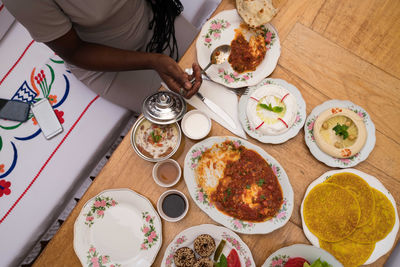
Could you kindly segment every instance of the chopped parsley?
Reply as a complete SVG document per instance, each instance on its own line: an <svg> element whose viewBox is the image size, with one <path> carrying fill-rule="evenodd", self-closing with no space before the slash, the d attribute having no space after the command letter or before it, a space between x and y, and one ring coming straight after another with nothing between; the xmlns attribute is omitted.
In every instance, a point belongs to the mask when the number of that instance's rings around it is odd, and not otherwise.
<svg viewBox="0 0 400 267"><path fill-rule="evenodd" d="M260 198L260 199L265 200L266 199L265 195L261 195Z"/></svg>
<svg viewBox="0 0 400 267"><path fill-rule="evenodd" d="M347 131L347 130L349 127L345 125L346 124L341 125L338 123L334 128L333 126L333 130L334 130L336 135L342 136L344 140L348 138L349 134Z"/></svg>
<svg viewBox="0 0 400 267"><path fill-rule="evenodd" d="M162 138L162 136L160 135L155 134L155 133L153 130L151 133L151 136L153 140L155 143L159 142Z"/></svg>
<svg viewBox="0 0 400 267"><path fill-rule="evenodd" d="M283 111L283 107L277 106L272 107L271 103L268 104L268 105L260 103L259 105L260 107L273 112L278 113L282 112Z"/></svg>
<svg viewBox="0 0 400 267"><path fill-rule="evenodd" d="M250 185L246 185L246 189L250 189L252 187Z"/></svg>
<svg viewBox="0 0 400 267"><path fill-rule="evenodd" d="M261 187L264 183L265 182L264 179L260 179L257 183L257 185Z"/></svg>

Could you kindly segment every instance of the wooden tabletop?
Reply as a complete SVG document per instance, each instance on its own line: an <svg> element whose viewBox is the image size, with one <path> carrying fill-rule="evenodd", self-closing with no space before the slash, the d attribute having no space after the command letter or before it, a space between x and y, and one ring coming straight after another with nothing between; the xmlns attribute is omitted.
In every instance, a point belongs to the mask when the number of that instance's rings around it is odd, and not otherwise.
<svg viewBox="0 0 400 267"><path fill-rule="evenodd" d="M392 194L399 208L400 201L400 1L396 0L282 0L273 2L279 8L279 12L272 22L279 34L282 52L277 67L270 77L283 79L294 85L300 90L307 105L307 115L316 106L330 99L349 100L365 109L371 117L376 127L376 146L366 161L359 164L354 168L377 177ZM154 164L141 159L133 150L127 135L112 156L100 174L94 181L68 218L37 260L34 266L81 266L73 248L73 229L74 223L85 202L104 190L114 188L129 188L147 197L155 205L159 196L166 190L156 185L151 176L152 169ZM304 235L301 227L300 204L308 185L325 172L333 169L316 160L309 151L304 140L304 132L300 131L296 137L280 145L263 144L251 138L250 142L258 145L279 161L289 176L294 192L295 207L290 221L282 228L266 235L239 235L252 251L256 265L260 267L267 257L277 249L296 243L309 243ZM175 235L189 227L205 223L217 224L198 208L189 195L185 182L181 180L174 188L182 191L189 197L190 205L189 213L182 221L175 223L163 221L163 244L153 266L160 266L166 248ZM183 137L181 147L173 157L182 165L187 151L195 143ZM190 67L192 62L196 61L195 47L193 43L179 64L184 68ZM214 122L209 136L230 135L229 132ZM222 10L235 8L235 0L223 0L216 13ZM390 254L389 252L370 266L382 266Z"/></svg>

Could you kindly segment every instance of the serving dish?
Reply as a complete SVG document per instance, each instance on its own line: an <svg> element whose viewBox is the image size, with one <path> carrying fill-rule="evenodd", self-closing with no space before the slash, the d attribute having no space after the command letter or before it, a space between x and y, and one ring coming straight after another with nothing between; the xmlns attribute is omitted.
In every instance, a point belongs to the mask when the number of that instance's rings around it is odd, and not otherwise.
<svg viewBox="0 0 400 267"><path fill-rule="evenodd" d="M147 123L147 122L153 125L157 125L148 121L144 116L140 116L136 121L132 128L131 133L131 139L130 137L131 144L135 152L142 158L148 161L155 162L162 161L169 158L170 157L177 151L180 145L181 139L181 130L179 124L176 122L173 123L168 125L159 125L161 127L167 127L171 126L176 128L176 142L174 142L174 145L171 150L163 155L155 157L151 157L150 155L144 153L143 149L140 148L138 144L137 139L136 137L142 123ZM147 137L151 138L151 135ZM148 140L148 138L145 139Z"/></svg>
<svg viewBox="0 0 400 267"><path fill-rule="evenodd" d="M311 263L319 259L328 263L332 265L332 267L343 267L343 265L333 256L328 252L320 248L314 246L303 244L295 244L290 246L284 247L276 251L269 256L261 267L283 267L289 258L300 257L305 259Z"/></svg>
<svg viewBox="0 0 400 267"><path fill-rule="evenodd" d="M304 126L305 136L305 141L312 155L318 160L331 167L347 168L355 166L366 159L374 148L376 140L375 133L375 127L368 113L361 107L349 101L337 100L329 100L320 105L316 106L312 111L307 118ZM366 128L367 134L365 145L363 147L360 152L348 158L335 158L323 152L318 146L315 140L313 128L316 120L320 113L333 108L346 108L353 111L363 119Z"/></svg>
<svg viewBox="0 0 400 267"><path fill-rule="evenodd" d="M247 72L239 74L233 70L229 62L227 61L219 65L211 65L207 71L207 75L214 81L228 87L236 88L255 85L272 73L276 66L281 52L278 34L275 28L270 24L264 24L262 28L266 39L269 43L267 52L264 59L256 69L255 71ZM238 28L243 21L235 9L221 12L204 24L196 42L197 58L200 66L204 69L209 62L211 53L217 47L224 44L230 44L234 38L235 34L234 30Z"/></svg>
<svg viewBox="0 0 400 267"><path fill-rule="evenodd" d="M370 187L374 188L383 193L390 201L394 208L395 214L395 222L394 226L388 235L382 240L376 242L375 247L371 255L368 259L364 264L370 264L376 261L380 257L390 251L393 246L395 242L397 233L399 229L399 221L398 214L396 206L396 202L391 194L378 179L370 175L355 169L344 169L342 170L337 170L329 171L325 173L315 180L309 185L307 189L301 205L301 210L302 224L303 230L307 238L313 245L318 247L320 246L318 238L310 231L305 222L303 213L304 201L311 190L316 186L326 181L330 177L335 174L340 173L347 172L352 173L361 177L368 183Z"/></svg>
<svg viewBox="0 0 400 267"><path fill-rule="evenodd" d="M116 266L149 266L153 263L162 243L162 228L161 221L157 213L148 199L129 189L110 189L102 192L87 202L83 207L74 224L74 250L83 266L105 266L110 266L112 264Z"/></svg>
<svg viewBox="0 0 400 267"><path fill-rule="evenodd" d="M210 137L196 144L190 149L185 158L184 165L184 178L190 194L195 203L216 222L220 223L226 227L240 233L253 234L263 234L271 232L281 227L287 223L293 211L293 191L288 177L282 166L271 156L261 148L249 142L239 138L226 136L227 137ZM251 222L237 219L227 215L218 210L210 200L210 198L205 189L198 185L196 179L196 168L204 152L216 144L224 143L225 141L232 142L232 144L238 147L242 145L248 149L257 152L269 165L277 178L282 190L283 196L283 201L281 207L274 217L266 221L260 222Z"/></svg>
<svg viewBox="0 0 400 267"><path fill-rule="evenodd" d="M239 119L241 123L243 128L247 134L263 143L267 143L278 144L285 142L291 138L297 135L300 130L303 126L305 122L306 116L306 104L299 90L294 86L281 79L266 78L258 84L254 86L249 87L249 91L247 95L242 95L239 101ZM285 132L281 134L277 135L266 135L261 133L252 127L251 126L246 113L247 104L250 99L251 94L259 88L264 87L270 84L280 86L284 88L288 91L295 97L297 106L297 110L296 117L292 126Z"/></svg>
<svg viewBox="0 0 400 267"><path fill-rule="evenodd" d="M237 234L226 228L221 226L217 226L212 224L203 224L188 228L183 231L176 236L166 249L161 265L163 267L175 267L173 256L178 249L184 247L188 247L193 249L193 243L196 237L202 234L207 234L213 237L217 246L221 240L225 240L226 244L222 252L224 255L228 255L229 251L233 249L236 249L240 259L241 266L249 267L252 266L256 266L253 259L252 254L250 250ZM210 256L213 257L213 254Z"/></svg>

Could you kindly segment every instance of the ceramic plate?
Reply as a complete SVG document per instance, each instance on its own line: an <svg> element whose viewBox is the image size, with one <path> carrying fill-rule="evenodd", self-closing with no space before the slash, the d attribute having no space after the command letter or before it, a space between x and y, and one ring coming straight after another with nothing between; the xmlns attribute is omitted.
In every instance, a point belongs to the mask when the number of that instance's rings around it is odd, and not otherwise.
<svg viewBox="0 0 400 267"><path fill-rule="evenodd" d="M238 235L228 229L227 228L210 224L203 224L201 225L195 226L187 229L178 234L174 239L169 245L165 251L161 266L164 267L175 267L173 257L176 250L182 247L188 247L193 249L193 243L197 236L201 234L209 234L214 238L216 246L217 246L223 238L226 242L222 253L227 257L232 249L236 249L240 259L241 266L249 267L255 265L251 252L245 243L241 239ZM213 259L214 254L213 253L209 259ZM198 259L200 257L197 255Z"/></svg>
<svg viewBox="0 0 400 267"><path fill-rule="evenodd" d="M117 189L104 191L87 202L84 206L75 222L74 229L74 249L83 266L133 266L150 266L153 262L161 246L162 240L162 227L160 218L149 200L129 189Z"/></svg>
<svg viewBox="0 0 400 267"><path fill-rule="evenodd" d="M227 61L218 65L211 65L207 71L207 75L214 81L228 87L235 88L255 85L272 73L276 66L279 58L281 49L278 35L276 29L270 24L266 24L261 26L265 34L266 41L268 42L266 55L264 59L255 71L239 74L235 72ZM197 58L201 68L205 68L210 61L210 55L215 48L221 45L228 44L230 45L235 35L234 29L238 29L240 25L243 21L240 17L235 9L221 12L206 22L203 27L196 42Z"/></svg>
<svg viewBox="0 0 400 267"><path fill-rule="evenodd" d="M184 167L184 178L190 194L195 203L215 221L223 225L228 228L240 233L253 234L263 234L271 232L283 226L288 222L293 210L293 191L288 177L282 166L271 156L261 148L245 140L235 137L211 137L196 144L190 149L185 158ZM199 187L195 179L195 170L200 159L205 150L212 147L215 143L222 143L227 140L230 140L237 146L243 145L248 149L254 150L268 162L276 175L281 186L283 194L283 204L276 216L267 221L259 223L255 223L239 220L232 217L228 216L221 212L210 202L210 198L202 187Z"/></svg>
<svg viewBox="0 0 400 267"><path fill-rule="evenodd" d="M287 262L289 258L300 257L304 258L311 264L318 259L325 261L333 267L343 267L343 265L334 257L326 251L320 248L309 245L303 244L297 244L281 248L269 256L262 266L263 267L284 267L285 263Z"/></svg>
<svg viewBox="0 0 400 267"><path fill-rule="evenodd" d="M318 106L314 108L310 114L307 118L304 128L305 134L305 140L308 147L313 156L320 161L331 167L347 168L355 166L359 163L367 159L370 153L374 149L376 139L375 134L375 126L367 112L362 108L349 101L333 100L329 100ZM315 121L320 113L326 110L335 107L348 108L363 118L366 127L367 133L367 139L365 144L361 151L353 156L349 158L335 158L323 152L318 146L314 138L313 128Z"/></svg>
<svg viewBox="0 0 400 267"><path fill-rule="evenodd" d="M255 86L249 87L249 93L246 95L242 95L239 101L239 119L241 123L243 128L247 134L263 143L267 143L278 144L285 142L291 138L297 135L300 130L303 126L306 118L306 105L304 100L299 90L294 86L290 84L283 80L279 79L266 78ZM264 135L258 132L252 127L251 127L246 114L247 104L252 93L259 88L264 86L268 84L274 84L282 87L286 89L295 96L298 108L298 109L295 121L290 129L284 133L279 135Z"/></svg>
<svg viewBox="0 0 400 267"><path fill-rule="evenodd" d="M390 251L393 246L395 242L396 236L399 229L399 220L398 216L396 203L393 197L390 193L378 179L373 176L367 174L363 172L359 171L355 169L346 169L340 170L329 171L325 173L317 179L310 184L307 189L301 205L301 213L303 230L308 240L315 246L319 247L319 243L318 239L315 235L311 233L304 221L303 211L303 207L304 201L310 190L327 179L334 174L338 173L347 172L353 173L361 177L372 187L376 189L385 194L392 204L395 210L395 224L391 232L382 240L377 242L374 250L372 254L368 260L363 264L370 264L377 260L380 257Z"/></svg>

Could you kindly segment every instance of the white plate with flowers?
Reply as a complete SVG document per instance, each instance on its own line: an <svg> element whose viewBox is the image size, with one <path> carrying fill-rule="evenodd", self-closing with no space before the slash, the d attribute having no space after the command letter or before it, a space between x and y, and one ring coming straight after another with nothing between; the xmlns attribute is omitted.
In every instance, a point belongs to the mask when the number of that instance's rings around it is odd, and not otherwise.
<svg viewBox="0 0 400 267"><path fill-rule="evenodd" d="M271 156L261 148L245 140L235 137L225 136L227 137L211 137L196 144L190 149L185 158L184 167L184 178L190 194L196 204L215 221L236 232L250 234L263 234L271 232L285 225L289 220L293 210L293 191L288 177L282 166ZM242 157L252 160L246 160L245 167L230 177L225 176L226 169L233 171L233 165L238 166ZM239 215L240 204L256 208L252 211L253 219ZM253 173L254 168L250 164L258 164L263 171L261 175ZM270 214L261 214L267 204ZM220 183L221 179L227 179L228 183ZM250 153L255 157L241 156ZM239 194L243 202L236 198ZM269 206L266 202L275 203ZM265 207L260 210L256 207Z"/></svg>
<svg viewBox="0 0 400 267"><path fill-rule="evenodd" d="M337 100L329 100L314 108L307 118L304 126L305 136L305 141L310 151L315 158L329 166L332 167L346 168L355 166L366 159L374 148L376 140L375 133L375 127L368 113L361 107L349 101ZM314 124L320 114L325 111L331 109L340 109L344 108L352 111L360 117L361 117L366 129L367 134L365 144L359 152L348 158L337 158L327 154L328 153L323 152L317 144L314 134Z"/></svg>
<svg viewBox="0 0 400 267"><path fill-rule="evenodd" d="M74 229L74 249L83 266L104 266L108 267L139 266L150 266L153 262L162 244L162 228L161 221L157 213L148 199L129 189L114 189L104 191L91 199L85 204L75 222Z"/></svg>
<svg viewBox="0 0 400 267"><path fill-rule="evenodd" d="M281 79L266 78L256 85L249 87L249 92L241 97L239 101L239 119L243 127L247 134L263 143L280 144L296 136L305 123L306 115L306 104L300 92L296 87ZM265 119L257 118L261 123L257 125L253 125L254 123L249 121L248 113L249 101L256 103L254 109L258 111L256 116L265 116L265 113L269 113ZM262 131L264 127L269 127L268 122L272 125L279 124L282 126L279 133L272 134L268 134ZM253 94L257 94L260 90L275 91L274 95L264 96L260 99L254 97ZM261 102L275 102L270 106L270 110L265 110L259 107L264 106L268 108L266 104ZM275 105L281 109L275 112L274 110ZM290 118L283 120L288 115L290 109ZM291 102L286 101L291 94ZM287 107L291 104L294 107Z"/></svg>
<svg viewBox="0 0 400 267"><path fill-rule="evenodd" d="M297 258L297 262L301 258L307 260L308 264L312 266L313 262L316 266L337 267L344 267L336 258L326 251L320 248L314 246L303 244L295 244L290 246L284 247L276 251L267 258L262 267L284 267L289 260L292 261ZM315 264L316 261L321 262L320 266ZM325 266L321 264L325 261Z"/></svg>
<svg viewBox="0 0 400 267"><path fill-rule="evenodd" d="M165 251L161 266L164 267L175 267L174 259L174 255L176 251L180 248L185 247L192 249L194 248L193 244L195 239L202 234L207 234L211 236L214 240L216 248L220 244L221 240L225 240L225 244L221 253L227 258L229 254L234 248L239 256L241 266L248 267L252 266L256 266L253 259L252 254L250 250L247 245L243 242L239 236L230 230L224 227L211 224L201 224L203 225L194 226L186 229L177 235L174 239L168 246ZM214 259L215 250L210 257L210 259ZM197 259L201 256L196 255Z"/></svg>
<svg viewBox="0 0 400 267"><path fill-rule="evenodd" d="M278 34L275 28L270 24L264 24L260 29L264 38L267 51L264 58L261 63L257 66L255 71L240 73L233 70L228 60L221 64L217 65L211 65L206 72L210 79L227 87L236 88L255 85L272 73L276 66L281 52L280 44ZM229 44L230 45L235 36L235 29L239 29L243 21L235 9L221 12L206 22L202 28L196 43L197 57L200 66L204 68L209 64L211 54L215 48L221 45Z"/></svg>

